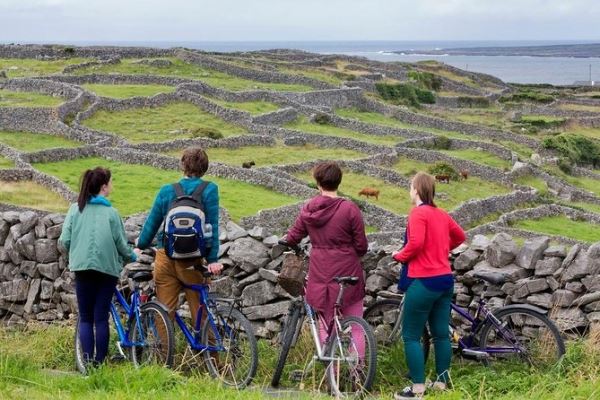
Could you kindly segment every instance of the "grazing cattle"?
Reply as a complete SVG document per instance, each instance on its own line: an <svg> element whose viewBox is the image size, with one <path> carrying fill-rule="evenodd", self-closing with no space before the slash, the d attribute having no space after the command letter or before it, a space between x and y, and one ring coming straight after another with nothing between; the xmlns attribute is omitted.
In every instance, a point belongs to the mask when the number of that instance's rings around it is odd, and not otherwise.
<svg viewBox="0 0 600 400"><path fill-rule="evenodd" d="M380 191L378 190L373 188L369 188L367 187L368 188L363 188L358 194L359 196L364 195L367 199L370 197L375 197L375 198L377 201L380 193Z"/></svg>
<svg viewBox="0 0 600 400"><path fill-rule="evenodd" d="M463 170L459 172L461 173L460 174L463 179L463 180L467 180L469 175L469 171L467 170Z"/></svg>
<svg viewBox="0 0 600 400"><path fill-rule="evenodd" d="M441 183L445 183L449 184L450 180L450 176L448 175L435 175L435 179Z"/></svg>
<svg viewBox="0 0 600 400"><path fill-rule="evenodd" d="M249 169L253 166L256 165L254 161L248 161L250 162L246 162L242 163L242 167L248 169Z"/></svg>

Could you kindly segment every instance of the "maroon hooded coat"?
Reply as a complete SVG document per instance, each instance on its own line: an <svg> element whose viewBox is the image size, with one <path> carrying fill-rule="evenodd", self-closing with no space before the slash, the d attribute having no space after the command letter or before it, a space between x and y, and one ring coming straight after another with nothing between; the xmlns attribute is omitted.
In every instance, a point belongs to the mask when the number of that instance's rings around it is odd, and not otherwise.
<svg viewBox="0 0 600 400"><path fill-rule="evenodd" d="M342 198L333 198L319 195L306 203L303 207L293 226L287 233L287 241L291 244L298 244L306 235L310 237L312 248L310 255L308 278L306 289L306 300L314 309L332 317L333 307L340 287L333 279L339 276L355 276L359 278L358 284L354 286L348 286L344 292L343 305L352 304L364 298L365 292L365 286L364 275L360 259L366 253L368 244L365 233L364 224L360 210L353 202Z"/></svg>

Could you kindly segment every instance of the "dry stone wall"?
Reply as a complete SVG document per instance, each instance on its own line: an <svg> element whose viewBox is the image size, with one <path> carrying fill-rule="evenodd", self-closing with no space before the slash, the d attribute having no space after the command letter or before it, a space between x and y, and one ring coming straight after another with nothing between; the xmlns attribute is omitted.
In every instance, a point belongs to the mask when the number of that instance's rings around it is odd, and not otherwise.
<svg viewBox="0 0 600 400"><path fill-rule="evenodd" d="M502 233L494 236L491 240L484 236L475 236L468 245L453 254L453 263L456 276L456 302L463 306L472 306L483 292L483 285L474 277L474 273L480 271L501 275L507 280L501 287L490 287L487 292L489 304L495 307L511 303L527 303L548 311L564 331L581 330L600 320L600 242L586 249L578 245L569 248L550 244L548 237L537 237L526 241L522 248L518 247L509 235ZM10 326L18 326L30 321L54 321L74 318L77 311L77 304L73 284L74 277L68 270L68 260L57 244L64 219L64 215L36 213L29 211L6 211L0 213L0 319ZM243 313L252 321L259 336L268 337L275 335L292 299L276 282L281 266L283 248L277 244L278 237L265 228L256 226L245 229L224 219L220 231L221 246L219 253L220 260L225 266L224 275L214 280L210 290L227 297L241 296ZM391 252L398 249L399 245L382 246L372 242L368 253L363 259L367 291L366 306L377 298L395 295L399 266L391 258ZM127 265L120 282L127 286L126 272L133 270L152 270L153 258L144 254L138 262ZM131 241L135 239L145 218L141 215L125 220L125 226ZM286 210L288 214L297 211L297 205Z"/></svg>

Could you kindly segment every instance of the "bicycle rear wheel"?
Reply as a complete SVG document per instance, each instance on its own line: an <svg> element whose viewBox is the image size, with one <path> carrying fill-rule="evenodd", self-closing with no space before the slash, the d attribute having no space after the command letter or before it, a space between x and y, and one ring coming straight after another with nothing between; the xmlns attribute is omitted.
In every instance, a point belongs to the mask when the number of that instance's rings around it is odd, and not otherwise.
<svg viewBox="0 0 600 400"><path fill-rule="evenodd" d="M330 387L333 395L339 397L361 396L366 394L371 390L375 376L377 361L377 344L371 327L364 319L356 317L348 317L340 322L342 330L337 330L329 340L329 356L333 358L328 368L328 375Z"/></svg>
<svg viewBox="0 0 600 400"><path fill-rule="evenodd" d="M293 339L296 332L300 316L301 307L294 307L289 314L280 335L280 343L281 348L271 382L271 387L278 387L283 371L288 354L292 346Z"/></svg>
<svg viewBox="0 0 600 400"><path fill-rule="evenodd" d="M241 312L231 306L218 306L214 315L215 319L216 330L220 338L223 349L219 351L207 351L203 353L209 374L214 378L220 379L225 385L241 389L250 384L256 373L258 362L258 354L257 341L251 324ZM215 333L207 318L203 325L201 340L205 344L216 345Z"/></svg>
<svg viewBox="0 0 600 400"><path fill-rule="evenodd" d="M364 313L363 319L369 323L373 329L378 346L389 346L400 340L401 332L401 316L403 303L401 299L385 299L376 302L367 308Z"/></svg>
<svg viewBox="0 0 600 400"><path fill-rule="evenodd" d="M139 321L134 321L134 325L131 333L131 341L144 343L142 346L135 346L131 348L131 358L133 363L137 368L144 365L155 364L164 366L171 368L173 364L174 346L174 332L173 323L168 314L160 305L153 302L149 302L142 305L140 309Z"/></svg>
<svg viewBox="0 0 600 400"><path fill-rule="evenodd" d="M497 360L524 362L540 369L555 365L565 353L565 345L558 329L550 319L544 315L527 307L510 306L496 311L493 315L498 319L499 324L489 318L482 328L480 335L480 347L482 351L486 351L490 356Z"/></svg>

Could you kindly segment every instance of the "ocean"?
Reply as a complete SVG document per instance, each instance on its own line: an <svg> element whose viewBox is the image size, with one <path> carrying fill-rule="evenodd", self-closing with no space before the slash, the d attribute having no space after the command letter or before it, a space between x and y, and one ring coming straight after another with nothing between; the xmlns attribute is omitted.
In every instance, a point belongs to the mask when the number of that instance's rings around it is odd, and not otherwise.
<svg viewBox="0 0 600 400"><path fill-rule="evenodd" d="M538 57L508 56L458 56L404 55L392 53L392 51L411 50L425 50L462 47L518 46L587 43L594 43L594 41L395 41L265 41L227 42L166 41L130 42L75 42L71 44L82 45L86 44L95 45L127 45L161 47L185 47L210 51L220 51L224 52L290 48L325 54L343 54L357 56L380 61L394 61L413 62L433 59L466 70L491 74L507 82L522 83L547 83L559 85L567 85L575 82L589 80L590 68L591 64L592 81L600 81L600 58Z"/></svg>

